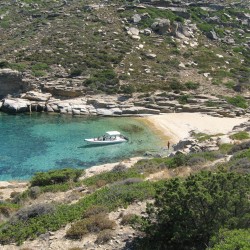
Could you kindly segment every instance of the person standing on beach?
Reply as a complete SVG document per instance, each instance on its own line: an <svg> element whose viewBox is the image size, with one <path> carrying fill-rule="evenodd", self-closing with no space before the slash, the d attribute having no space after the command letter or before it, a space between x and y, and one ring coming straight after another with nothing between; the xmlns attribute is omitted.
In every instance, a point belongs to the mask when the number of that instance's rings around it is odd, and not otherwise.
<svg viewBox="0 0 250 250"><path fill-rule="evenodd" d="M167 147L169 151L170 146L170 142L168 140Z"/></svg>

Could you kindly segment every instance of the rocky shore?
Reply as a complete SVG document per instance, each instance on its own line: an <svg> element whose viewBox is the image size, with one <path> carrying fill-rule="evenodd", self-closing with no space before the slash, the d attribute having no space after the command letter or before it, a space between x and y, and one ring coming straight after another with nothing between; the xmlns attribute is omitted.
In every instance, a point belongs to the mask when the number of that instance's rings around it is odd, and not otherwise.
<svg viewBox="0 0 250 250"><path fill-rule="evenodd" d="M53 97L50 93L44 93L36 91L29 91L17 97L5 97L0 103L0 110L7 113L41 112L86 116L87 115L112 116L137 116L149 114L171 113L192 112L190 113L197 112L218 117L235 117L247 115L250 113L250 109L245 109L236 107L228 103L225 99L207 95L194 94L182 92L181 93L167 92L163 92L149 96L147 95L136 95L132 96L120 95L88 95L80 97L65 99L65 97L61 99Z"/></svg>

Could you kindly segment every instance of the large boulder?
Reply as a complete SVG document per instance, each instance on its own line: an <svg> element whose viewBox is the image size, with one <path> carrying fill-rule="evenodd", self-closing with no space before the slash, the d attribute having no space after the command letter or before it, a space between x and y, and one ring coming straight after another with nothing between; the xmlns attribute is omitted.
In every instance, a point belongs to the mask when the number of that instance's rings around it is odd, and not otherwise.
<svg viewBox="0 0 250 250"><path fill-rule="evenodd" d="M36 101L41 101L45 102L49 100L52 95L50 94L52 93L43 93L35 91L28 91L30 92L26 92L22 97L29 100Z"/></svg>
<svg viewBox="0 0 250 250"><path fill-rule="evenodd" d="M1 108L2 111L8 113L19 113L26 112L30 111L30 105L31 105L30 101L18 98L16 99L5 99Z"/></svg>
<svg viewBox="0 0 250 250"><path fill-rule="evenodd" d="M24 89L24 84L22 80L22 74L19 72L15 70L9 69L5 68L7 69L0 69L0 98L1 98L9 94L13 94L22 92Z"/></svg>
<svg viewBox="0 0 250 250"><path fill-rule="evenodd" d="M166 19L159 19L161 18L157 19L156 20L151 26L152 30L159 34L163 35L169 32L170 28L170 20Z"/></svg>

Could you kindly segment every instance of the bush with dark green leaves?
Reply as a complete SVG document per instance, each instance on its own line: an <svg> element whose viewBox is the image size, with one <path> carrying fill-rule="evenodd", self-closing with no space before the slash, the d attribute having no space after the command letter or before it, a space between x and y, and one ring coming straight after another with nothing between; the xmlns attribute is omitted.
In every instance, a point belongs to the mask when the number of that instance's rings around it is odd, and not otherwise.
<svg viewBox="0 0 250 250"><path fill-rule="evenodd" d="M221 228L236 229L245 228L249 228L250 222L250 202L249 198L250 186L250 175L243 175L235 173L231 173L219 172L215 173L207 172L203 172L189 177L185 180L176 178L166 182L163 188L159 189L155 198L155 203L147 207L147 216L142 224L141 229L146 235L144 239L140 241L138 249L180 249L184 250L197 249L206 249L211 237L217 235Z"/></svg>
<svg viewBox="0 0 250 250"><path fill-rule="evenodd" d="M83 173L83 171L82 170L66 168L65 169L53 170L51 170L47 172L39 172L35 174L32 178L30 182L31 184L31 186L44 186L56 184L60 183L64 183L70 181L77 181L77 180Z"/></svg>

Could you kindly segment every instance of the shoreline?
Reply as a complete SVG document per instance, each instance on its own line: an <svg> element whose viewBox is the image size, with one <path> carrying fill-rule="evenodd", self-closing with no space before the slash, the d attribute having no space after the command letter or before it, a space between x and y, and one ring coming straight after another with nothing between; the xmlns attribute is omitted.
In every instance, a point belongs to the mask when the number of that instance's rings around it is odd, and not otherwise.
<svg viewBox="0 0 250 250"><path fill-rule="evenodd" d="M249 120L250 119L246 117L228 118L223 118L215 117L200 113L169 113L167 114L153 115L137 117L139 119L151 129L157 135L163 140L169 141L171 146L172 145L177 143L181 140L190 138L190 131L192 131L210 134L214 134L221 133L225 134L231 132L234 126L238 125ZM130 168L133 165L139 160L143 158L143 156L136 156L138 157L133 157L119 161L120 162L107 163L99 165L95 165L85 169L85 175L81 179L89 177L104 172L112 170L115 166L119 164L123 164ZM0 188L3 192L1 193L2 198L9 198L11 192L18 191L22 191L26 189L29 184L29 180L9 180L7 181L0 181Z"/></svg>

